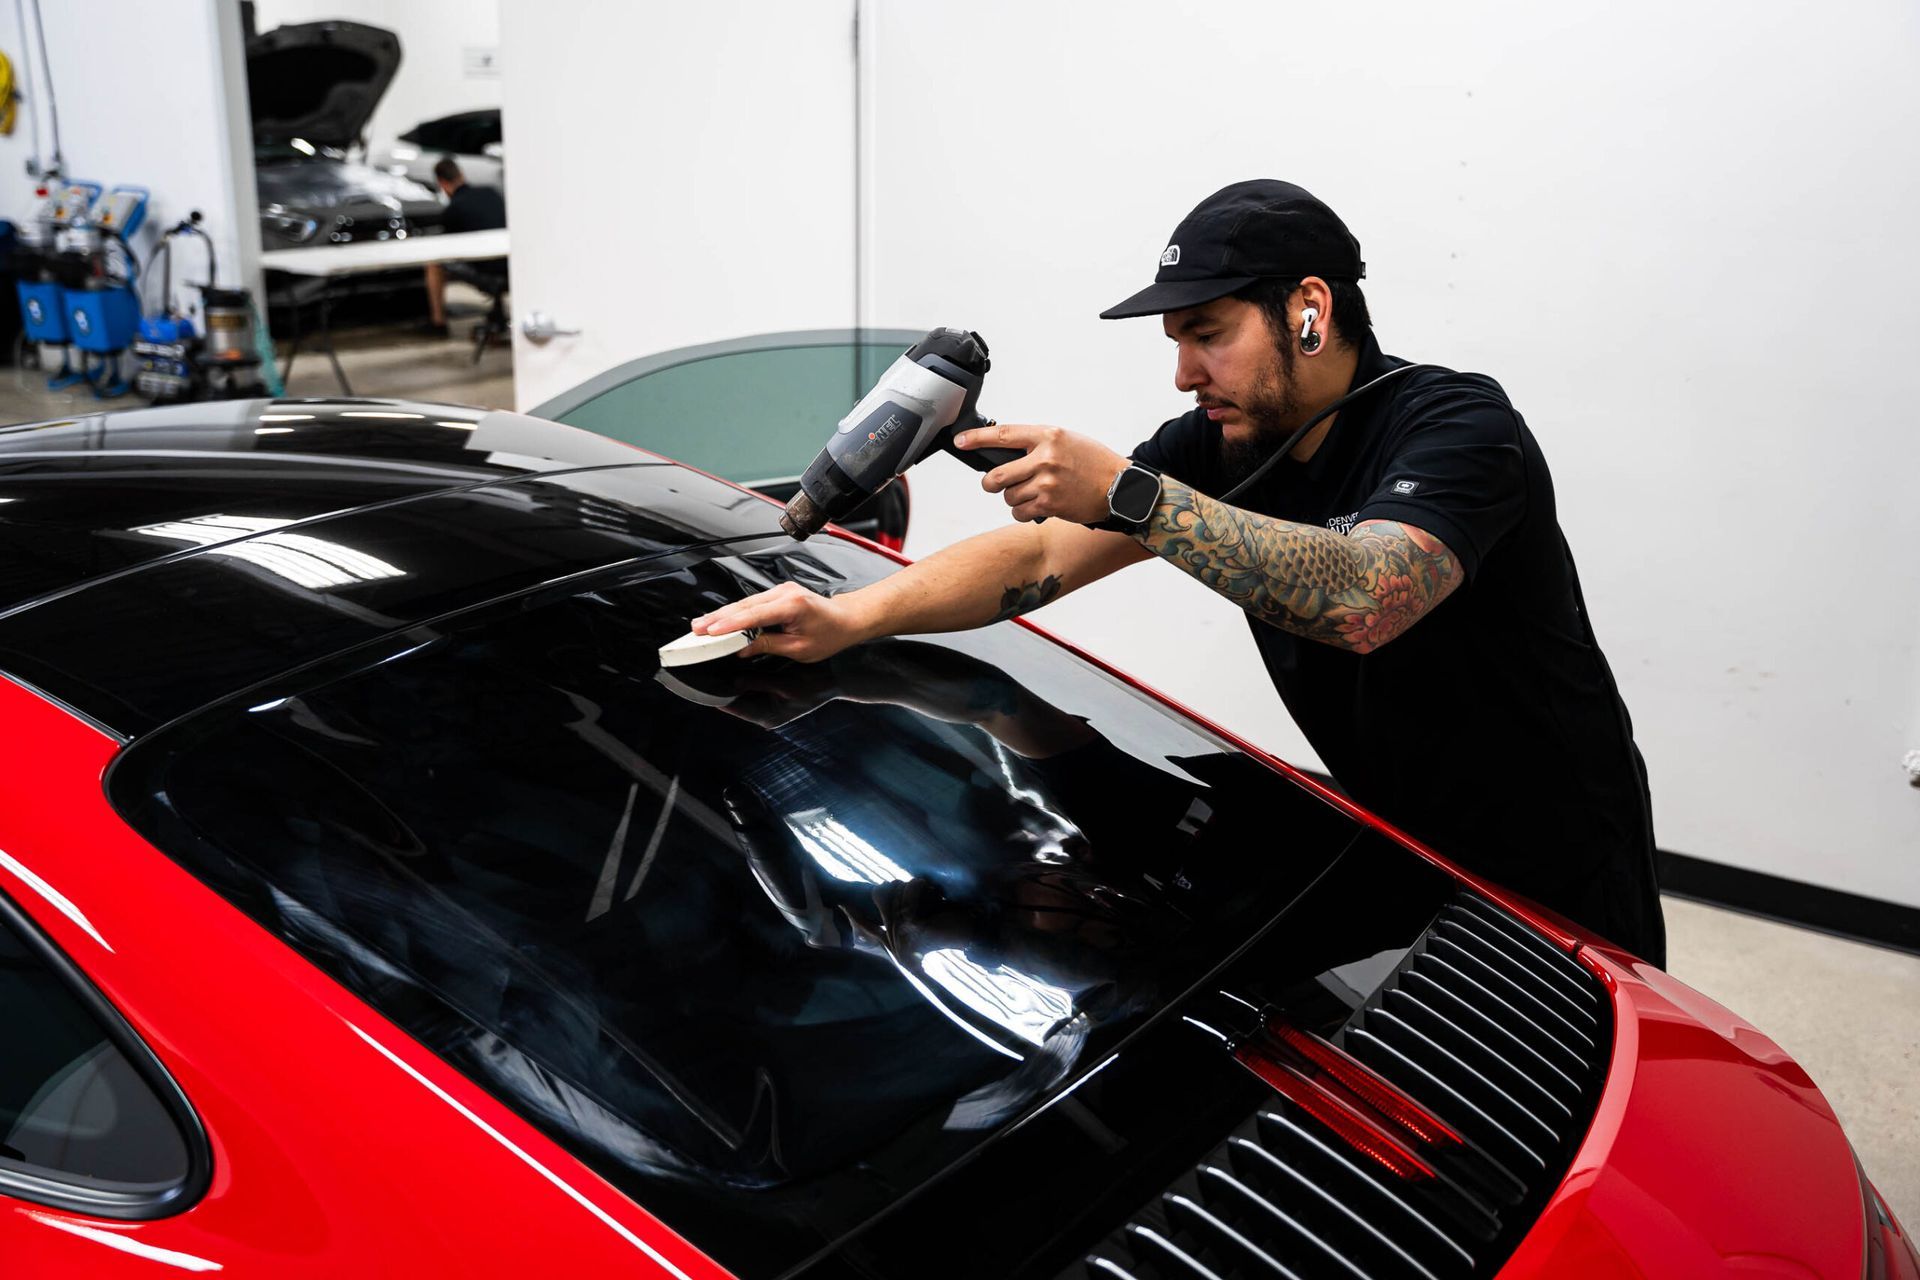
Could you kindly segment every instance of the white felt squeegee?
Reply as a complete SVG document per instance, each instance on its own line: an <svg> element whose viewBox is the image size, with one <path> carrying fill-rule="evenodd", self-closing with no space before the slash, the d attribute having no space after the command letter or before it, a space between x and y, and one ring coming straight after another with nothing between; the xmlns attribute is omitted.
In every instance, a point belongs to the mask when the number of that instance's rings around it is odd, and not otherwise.
<svg viewBox="0 0 1920 1280"><path fill-rule="evenodd" d="M757 633L753 628L742 631L713 635L688 634L660 648L659 655L661 666L667 668L695 665L738 653L749 645Z"/></svg>

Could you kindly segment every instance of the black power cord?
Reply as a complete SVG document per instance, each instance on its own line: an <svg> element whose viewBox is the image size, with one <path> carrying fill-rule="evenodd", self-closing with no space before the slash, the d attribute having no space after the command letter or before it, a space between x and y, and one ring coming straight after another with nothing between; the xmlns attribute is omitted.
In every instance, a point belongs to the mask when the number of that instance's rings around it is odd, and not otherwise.
<svg viewBox="0 0 1920 1280"><path fill-rule="evenodd" d="M1253 472L1217 501L1228 503L1259 480L1292 451L1314 427L1349 403L1386 384L1415 371L1442 368L1432 364L1409 364L1391 370L1350 391L1317 412L1300 427Z"/></svg>

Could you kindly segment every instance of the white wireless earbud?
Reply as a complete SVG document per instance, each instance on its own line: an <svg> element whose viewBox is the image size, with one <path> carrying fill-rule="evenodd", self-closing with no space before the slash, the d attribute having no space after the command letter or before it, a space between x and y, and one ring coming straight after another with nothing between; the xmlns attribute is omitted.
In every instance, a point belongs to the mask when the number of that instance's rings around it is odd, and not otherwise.
<svg viewBox="0 0 1920 1280"><path fill-rule="evenodd" d="M1317 351L1322 341L1321 335L1312 327L1320 314L1314 307L1306 307L1303 314L1303 324L1300 336L1300 343L1303 350L1309 354Z"/></svg>

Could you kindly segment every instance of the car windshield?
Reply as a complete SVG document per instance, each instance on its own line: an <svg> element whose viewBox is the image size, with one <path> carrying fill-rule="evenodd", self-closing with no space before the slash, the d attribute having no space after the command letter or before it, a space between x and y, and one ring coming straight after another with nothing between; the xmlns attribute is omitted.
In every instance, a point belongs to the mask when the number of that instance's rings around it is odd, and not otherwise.
<svg viewBox="0 0 1920 1280"><path fill-rule="evenodd" d="M140 738L111 771L109 793L142 833L451 1064L508 1104L738 1275L775 1275L811 1256L1067 1087L1230 956L1342 855L1358 827L1322 799L1068 652L1012 623L958 636L874 642L812 667L767 658L662 669L657 654L699 612L784 580L840 591L890 567L870 553L825 538L805 546L611 570L415 629Z"/></svg>
<svg viewBox="0 0 1920 1280"><path fill-rule="evenodd" d="M904 350L903 342L792 343L769 340L765 344L693 358L631 376L561 410L539 409L534 413L637 445L741 484L760 485L770 481L797 480L820 450L826 433Z"/></svg>

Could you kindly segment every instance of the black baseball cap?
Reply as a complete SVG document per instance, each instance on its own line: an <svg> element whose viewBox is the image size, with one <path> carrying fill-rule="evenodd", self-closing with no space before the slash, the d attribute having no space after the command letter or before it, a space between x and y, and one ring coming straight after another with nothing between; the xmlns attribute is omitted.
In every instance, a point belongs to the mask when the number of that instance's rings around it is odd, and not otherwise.
<svg viewBox="0 0 1920 1280"><path fill-rule="evenodd" d="M1359 243L1336 214L1302 187L1284 181L1261 179L1232 184L1206 198L1179 223L1161 256L1155 283L1099 314L1103 320L1155 315L1203 304L1235 292L1263 278L1294 279L1312 275L1331 280L1358 280L1366 274Z"/></svg>

